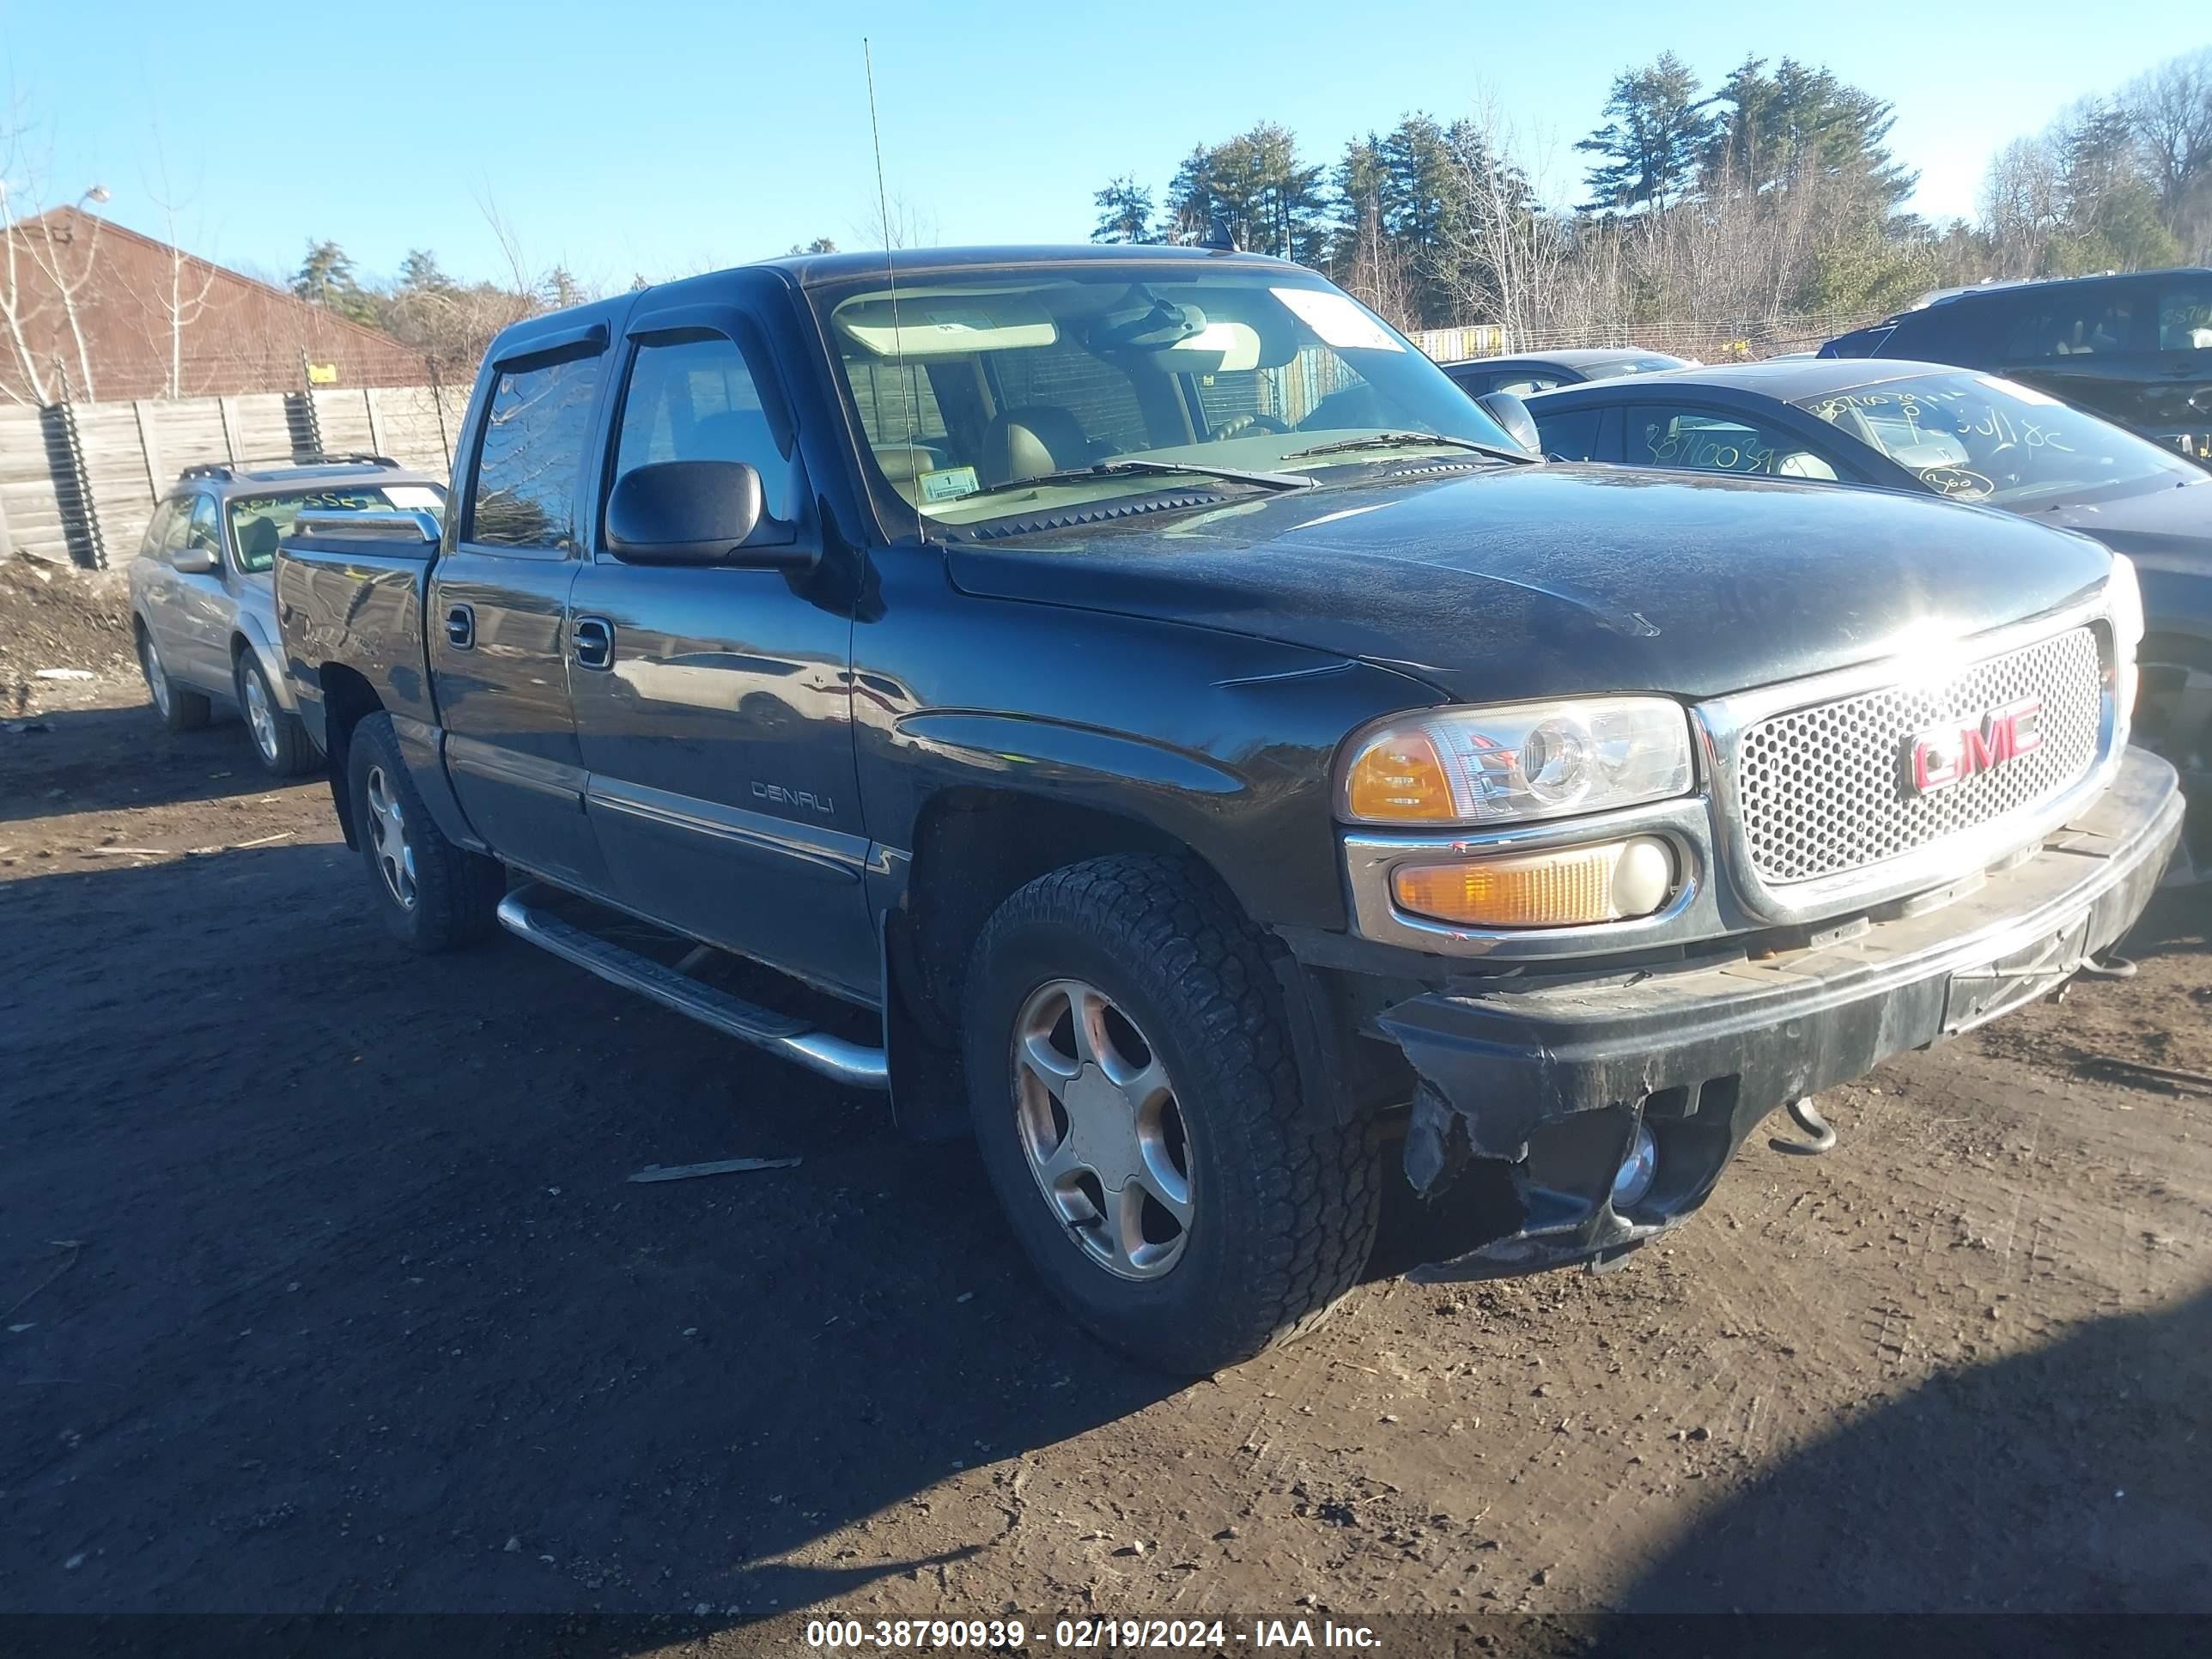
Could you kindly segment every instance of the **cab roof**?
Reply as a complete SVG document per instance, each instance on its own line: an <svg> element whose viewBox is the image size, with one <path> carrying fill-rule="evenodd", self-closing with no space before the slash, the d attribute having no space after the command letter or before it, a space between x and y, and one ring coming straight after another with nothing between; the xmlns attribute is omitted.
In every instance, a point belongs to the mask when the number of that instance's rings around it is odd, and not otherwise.
<svg viewBox="0 0 2212 1659"><path fill-rule="evenodd" d="M1226 265L1276 270L1297 268L1267 255L1171 245L1087 244L912 248L889 254L880 251L793 255L759 263L784 272L801 289L881 275L888 266L897 276L915 276L990 268L1137 265Z"/></svg>

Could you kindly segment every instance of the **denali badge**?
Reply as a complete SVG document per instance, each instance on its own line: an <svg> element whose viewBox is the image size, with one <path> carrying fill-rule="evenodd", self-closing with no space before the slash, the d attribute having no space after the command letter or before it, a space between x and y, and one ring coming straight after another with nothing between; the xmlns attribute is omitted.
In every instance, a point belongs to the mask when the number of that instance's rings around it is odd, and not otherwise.
<svg viewBox="0 0 2212 1659"><path fill-rule="evenodd" d="M2041 699L2031 697L1988 710L1976 721L1931 728L1910 737L1905 746L1903 784L1908 795L1924 796L2026 755L2040 745Z"/></svg>

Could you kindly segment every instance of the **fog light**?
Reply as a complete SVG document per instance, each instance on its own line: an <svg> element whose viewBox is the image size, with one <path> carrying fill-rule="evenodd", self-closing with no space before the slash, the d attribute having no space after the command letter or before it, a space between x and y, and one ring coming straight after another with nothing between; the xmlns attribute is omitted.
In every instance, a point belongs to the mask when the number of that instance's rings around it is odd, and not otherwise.
<svg viewBox="0 0 2212 1659"><path fill-rule="evenodd" d="M1613 1182L1611 1204L1617 1212L1632 1208L1649 1194L1656 1176L1656 1144L1649 1128L1639 1121L1629 1155L1620 1166Z"/></svg>
<svg viewBox="0 0 2212 1659"><path fill-rule="evenodd" d="M1392 892L1400 907L1416 915L1445 921L1508 927L1534 927L1589 925L1649 915L1663 906L1675 883L1674 859L1668 842L1656 837L1641 837L1547 852L1435 864L1402 865L1392 871Z"/></svg>

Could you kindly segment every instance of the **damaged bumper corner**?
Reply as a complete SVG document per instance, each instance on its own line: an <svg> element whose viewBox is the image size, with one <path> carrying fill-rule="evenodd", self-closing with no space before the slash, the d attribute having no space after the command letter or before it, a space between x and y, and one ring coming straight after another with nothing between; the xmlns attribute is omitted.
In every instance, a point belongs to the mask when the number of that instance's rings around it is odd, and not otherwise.
<svg viewBox="0 0 2212 1659"><path fill-rule="evenodd" d="M2154 891L2179 836L2183 805L2173 769L2144 751L2130 750L2110 790L2023 862L1939 909L1878 924L1849 941L1755 961L1668 971L1622 982L1468 994L1433 992L1391 1006L1377 1024L1405 1053L1419 1079L1404 1154L1407 1179L1420 1194L1437 1193L1473 1158L1508 1166L1522 1212L1516 1229L1421 1277L1451 1279L1510 1274L1610 1255L1683 1221L1705 1201L1741 1141L1777 1106L1861 1076L1887 1058L1960 1034L2051 992L2127 931ZM1648 1193L1620 1213L1612 1205L1613 1181L1642 1122L1657 1145L1657 1174Z"/></svg>

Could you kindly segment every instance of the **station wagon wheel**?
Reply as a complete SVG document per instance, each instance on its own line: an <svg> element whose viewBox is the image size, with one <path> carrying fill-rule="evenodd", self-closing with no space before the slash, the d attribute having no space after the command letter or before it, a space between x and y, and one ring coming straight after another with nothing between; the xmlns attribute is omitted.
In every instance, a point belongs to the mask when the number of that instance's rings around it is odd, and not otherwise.
<svg viewBox="0 0 2212 1659"><path fill-rule="evenodd" d="M380 764L370 765L366 792L371 816L367 829L378 867L391 896L404 910L413 910L417 896L414 853L409 840L405 811L389 775Z"/></svg>
<svg viewBox="0 0 2212 1659"><path fill-rule="evenodd" d="M251 673L241 676L245 684L244 704L249 726L256 744L265 762L274 764L278 750L275 710L258 676Z"/></svg>
<svg viewBox="0 0 2212 1659"><path fill-rule="evenodd" d="M1188 1135L1166 1068L1133 1020L1101 990L1081 979L1048 981L1031 994L1016 1021L1013 1050L1019 1140L1042 1194L1085 1248L1109 1273L1135 1280L1170 1272L1182 1254L1195 1213Z"/></svg>
<svg viewBox="0 0 2212 1659"><path fill-rule="evenodd" d="M139 660L157 715L165 728L173 733L199 729L208 724L212 708L208 697L174 682L167 673L150 631L141 623L136 629L136 643Z"/></svg>
<svg viewBox="0 0 2212 1659"><path fill-rule="evenodd" d="M297 715L282 707L258 659L250 647L241 651L234 668L236 702L246 720L263 769L275 777L291 777L311 770L316 763L315 752Z"/></svg>
<svg viewBox="0 0 2212 1659"><path fill-rule="evenodd" d="M172 701L169 681L149 638L142 636L139 642L142 664L158 714L166 720L171 713Z"/></svg>

